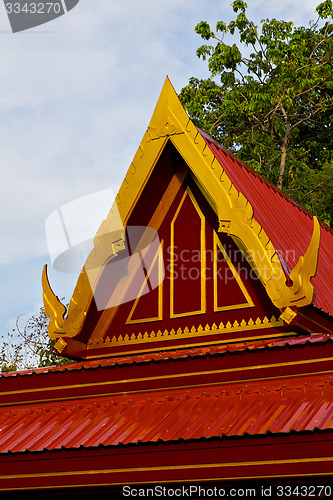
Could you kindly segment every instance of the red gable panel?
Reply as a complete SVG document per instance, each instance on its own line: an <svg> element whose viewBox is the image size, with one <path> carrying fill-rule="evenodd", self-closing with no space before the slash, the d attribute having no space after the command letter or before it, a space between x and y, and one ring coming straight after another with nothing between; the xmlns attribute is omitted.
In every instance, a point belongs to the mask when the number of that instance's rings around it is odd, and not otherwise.
<svg viewBox="0 0 333 500"><path fill-rule="evenodd" d="M300 256L304 254L310 242L313 230L312 215L307 211L267 181L256 172L232 155L224 148L206 134L200 131L204 139L236 188L250 201L254 211L254 217L268 234L278 254L288 273L296 264ZM317 273L312 282L315 292L313 305L329 314L333 315L333 274L331 268L333 245L333 231L321 222L321 237Z"/></svg>

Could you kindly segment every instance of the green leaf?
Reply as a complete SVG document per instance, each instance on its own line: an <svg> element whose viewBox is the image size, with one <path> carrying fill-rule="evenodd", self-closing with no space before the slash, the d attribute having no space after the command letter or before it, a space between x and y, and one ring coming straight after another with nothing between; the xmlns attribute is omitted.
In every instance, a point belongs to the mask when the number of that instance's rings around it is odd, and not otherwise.
<svg viewBox="0 0 333 500"><path fill-rule="evenodd" d="M327 165L332 165L333 159L333 46L332 1L323 1L316 9L321 22L311 23L306 26L296 26L290 20L263 19L259 27L247 17L247 4L240 0L236 0L231 4L236 17L227 24L221 19L216 24L216 30L223 33L229 32L235 39L234 43L225 43L224 39L218 41L207 22L197 24L196 31L202 38L212 40L213 45L200 47L197 52L199 57L206 61L208 68L207 78L202 80L192 78L179 95L187 111L196 124L268 178L271 182L276 183L283 168L283 189L296 199L302 201L327 221L333 221L333 200L329 193L330 171ZM286 148L287 154L284 165L282 159L282 143ZM246 47L251 46L250 56Z"/></svg>

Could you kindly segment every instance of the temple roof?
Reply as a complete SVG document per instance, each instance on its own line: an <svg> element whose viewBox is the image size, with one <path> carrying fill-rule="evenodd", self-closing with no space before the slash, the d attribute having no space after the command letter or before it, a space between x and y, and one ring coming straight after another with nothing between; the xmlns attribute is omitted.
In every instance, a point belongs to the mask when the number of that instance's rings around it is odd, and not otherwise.
<svg viewBox="0 0 333 500"><path fill-rule="evenodd" d="M50 318L49 332L60 352L85 361L66 365L2 374L0 398L0 463L5 467L0 488L21 488L60 487L80 485L115 485L146 482L240 478L285 477L331 473L331 450L333 419L332 361L333 357L333 279L331 271L333 248L333 231L197 128L188 117L170 83L166 80L151 121L110 212L96 235L95 246L82 271L67 311L52 291L44 269L43 282L45 309ZM131 320L136 298L127 304L118 318L111 307L96 311L94 293L109 262L115 261L125 239L113 241L111 228L116 209L124 226L147 206L147 226L160 229L165 241L172 245L173 225L184 206L185 215L177 227L186 244L195 220L201 248L223 253L226 240L249 258L246 264L256 269L256 280L235 278L235 286L245 295L224 307L217 304L216 261L211 266L211 289L200 281L200 299L206 291L210 309L189 308L171 316L172 287L167 282L162 300L156 293L158 308L163 302L165 314L137 317L137 322ZM96 269L95 289L88 277L88 269ZM225 251L224 265L233 265ZM17 474L17 462L23 464L23 473ZM154 259L151 268L160 266ZM163 167L167 172L163 181Z"/></svg>
<svg viewBox="0 0 333 500"><path fill-rule="evenodd" d="M302 312L311 305L328 315L333 316L333 278L330 267L333 244L333 231L268 182L263 177L240 161L204 133L196 128L187 115L170 83L167 79L148 128L108 216L101 226L95 238L95 248L89 256L78 280L68 311L53 293L44 270L43 281L45 310L50 317L49 333L51 337L57 340L56 347L66 355L82 359L88 356L87 350L102 339L101 332L111 328L109 338L113 336L109 312L105 311L97 321L90 313L95 291L106 266L117 254L117 244L122 248L122 242L111 242L112 224L117 210L125 228L147 184L152 177L162 153L169 143L177 150L188 170L218 218L219 224L218 232L229 235L247 256L260 279L273 305L283 313L281 318L289 324L296 315L296 309ZM88 275L90 269L94 269L97 277L94 286ZM330 331L331 327L313 330L313 325L307 327L307 331ZM98 357L98 353L89 355Z"/></svg>

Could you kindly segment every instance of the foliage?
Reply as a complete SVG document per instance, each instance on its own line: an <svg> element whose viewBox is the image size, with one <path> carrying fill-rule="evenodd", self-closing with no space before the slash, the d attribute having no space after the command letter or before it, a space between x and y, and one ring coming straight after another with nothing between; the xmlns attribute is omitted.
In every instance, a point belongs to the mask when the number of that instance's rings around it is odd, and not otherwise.
<svg viewBox="0 0 333 500"><path fill-rule="evenodd" d="M333 9L331 0L327 0L317 6L318 21L309 23L309 27L295 27L292 22L264 19L260 29L246 15L247 4L241 0L236 0L231 4L237 17L228 24L222 21L217 22L215 34L207 22L201 21L194 30L205 40L214 41L215 45L201 45L196 54L207 62L211 77L203 80L191 78L188 85L181 91L180 98L195 124L208 133L275 184L312 209L328 223L333 221L332 173L333 167L333 122L332 118L333 102L333 28L332 21ZM238 34L240 42L229 44L224 40L229 35L236 40Z"/></svg>
<svg viewBox="0 0 333 500"><path fill-rule="evenodd" d="M26 321L22 321L22 317L19 317L16 323L16 328L11 332L1 336L2 341L0 347L0 371L5 372L57 365L66 364L73 361L56 354L54 346L54 341L49 338L47 329L49 320L45 314L45 309L41 307L38 314L32 316Z"/></svg>

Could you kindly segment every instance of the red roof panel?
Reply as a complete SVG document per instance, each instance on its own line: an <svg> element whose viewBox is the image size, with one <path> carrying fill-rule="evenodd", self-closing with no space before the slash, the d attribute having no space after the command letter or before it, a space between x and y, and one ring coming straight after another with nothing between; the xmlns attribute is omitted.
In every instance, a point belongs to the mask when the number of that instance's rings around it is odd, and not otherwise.
<svg viewBox="0 0 333 500"><path fill-rule="evenodd" d="M123 394L60 402L39 403L29 407L21 406L4 407L0 409L0 453L16 452L58 449L62 447L68 448L113 445L146 442L195 439L228 436L235 436L286 432L333 428L333 382L330 376L314 375L286 379L282 381L271 380L236 383L231 385L170 390L166 392L151 392L136 394Z"/></svg>
<svg viewBox="0 0 333 500"><path fill-rule="evenodd" d="M310 242L313 230L313 218L310 213L242 162L233 156L224 148L200 130L200 132L204 139L236 188L246 197L253 207L255 220L261 225L269 236L280 257L284 262L288 272L295 266L300 256L304 254ZM317 273L312 282L315 292L313 304L318 308L329 314L333 315L333 273L331 272L333 247L333 233L331 229L321 222L321 237Z"/></svg>

